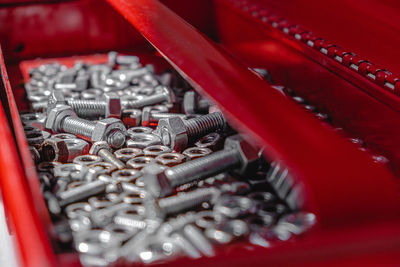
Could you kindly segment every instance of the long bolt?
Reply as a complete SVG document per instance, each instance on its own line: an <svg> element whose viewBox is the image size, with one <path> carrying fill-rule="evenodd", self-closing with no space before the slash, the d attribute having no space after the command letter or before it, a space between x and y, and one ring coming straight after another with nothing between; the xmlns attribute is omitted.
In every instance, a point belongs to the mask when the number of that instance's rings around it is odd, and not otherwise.
<svg viewBox="0 0 400 267"><path fill-rule="evenodd" d="M96 181L91 182L59 193L58 197L60 206L64 206L73 202L76 202L82 200L91 196L99 194L105 191L107 185L108 184L100 180L96 180Z"/></svg>
<svg viewBox="0 0 400 267"><path fill-rule="evenodd" d="M179 117L174 117L167 119L161 119L158 124L156 131L161 138L163 142L163 144L172 148L177 151L181 151L186 148L188 144L194 142L199 138L209 133L224 129L226 125L225 117L219 112L215 112L195 118L184 120Z"/></svg>
<svg viewBox="0 0 400 267"><path fill-rule="evenodd" d="M145 184L148 190L156 197L169 195L174 192L175 188L188 183L210 177L228 170L234 169L242 174L258 160L258 151L254 149L238 135L236 135L226 139L225 145L224 149L213 153L206 156L183 163L167 169L163 173L147 177Z"/></svg>

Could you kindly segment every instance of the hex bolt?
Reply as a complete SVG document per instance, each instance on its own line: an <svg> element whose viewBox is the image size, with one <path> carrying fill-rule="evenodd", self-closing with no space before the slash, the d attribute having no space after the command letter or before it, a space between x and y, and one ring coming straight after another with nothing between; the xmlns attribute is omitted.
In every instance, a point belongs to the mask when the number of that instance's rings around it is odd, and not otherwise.
<svg viewBox="0 0 400 267"><path fill-rule="evenodd" d="M119 169L123 169L125 168L125 164L120 160L114 156L110 147L107 142L104 141L94 142L93 144L89 152L89 153L93 155L97 155L104 159L106 161L114 165Z"/></svg>
<svg viewBox="0 0 400 267"><path fill-rule="evenodd" d="M58 194L59 205L62 206L68 205L68 204L82 200L91 196L93 196L102 193L106 190L107 183L104 182L100 180L95 180L97 181L90 182L62 192Z"/></svg>
<svg viewBox="0 0 400 267"><path fill-rule="evenodd" d="M64 132L75 134L84 139L95 142L98 141L106 141L112 148L120 148L125 142L126 128L120 120L113 118L109 118L97 121L98 122L87 120L77 117L71 107L64 105L58 105L51 109L48 114L45 126L46 128L55 132L63 131Z"/></svg>
<svg viewBox="0 0 400 267"><path fill-rule="evenodd" d="M188 114L207 114L210 106L209 102L204 98L201 97L193 91L189 91L185 93L183 100L183 108L185 113Z"/></svg>
<svg viewBox="0 0 400 267"><path fill-rule="evenodd" d="M183 119L187 119L187 117L185 114L173 113L167 113L152 109L152 107L144 107L142 113L142 125L145 126L157 126L159 120L169 118L175 117L179 117Z"/></svg>
<svg viewBox="0 0 400 267"><path fill-rule="evenodd" d="M70 106L79 117L89 118L108 117L121 117L121 102L119 96L115 93L110 92L106 93L105 92L102 100L71 99L65 99L62 90L53 90L49 97L48 102L49 108L53 108L58 105L66 104Z"/></svg>
<svg viewBox="0 0 400 267"><path fill-rule="evenodd" d="M168 146L175 150L179 152L185 149L189 143L191 143L195 141L199 138L211 132L224 129L226 125L225 117L219 112L215 112L195 118L187 120L183 120L182 118L178 117L174 117L160 120L157 128L155 131L161 138L164 145Z"/></svg>
<svg viewBox="0 0 400 267"><path fill-rule="evenodd" d="M243 174L253 166L258 160L258 151L250 146L241 136L237 135L226 138L224 149L206 156L183 163L167 169L161 173L150 175L144 179L146 188L156 197L164 196L172 194L176 187L198 180L204 179L231 169L235 169L238 173Z"/></svg>
<svg viewBox="0 0 400 267"><path fill-rule="evenodd" d="M123 109L135 109L153 105L164 102L173 103L175 98L175 97L172 92L167 87L163 86L161 88L161 92L147 97L141 98L143 99L122 101L121 102Z"/></svg>

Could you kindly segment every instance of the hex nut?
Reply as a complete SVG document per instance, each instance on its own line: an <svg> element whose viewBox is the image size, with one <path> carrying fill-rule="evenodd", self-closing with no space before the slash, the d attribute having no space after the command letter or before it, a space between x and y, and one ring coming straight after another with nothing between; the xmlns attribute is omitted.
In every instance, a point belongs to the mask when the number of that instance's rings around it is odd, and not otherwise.
<svg viewBox="0 0 400 267"><path fill-rule="evenodd" d="M40 161L41 157L39 152L35 147L31 146L29 146L29 149L31 153L32 160L36 163L38 163Z"/></svg>
<svg viewBox="0 0 400 267"><path fill-rule="evenodd" d="M140 177L143 174L139 171L134 169L121 169L123 170L118 170L113 172L111 177L119 182L128 182L128 183L133 181Z"/></svg>
<svg viewBox="0 0 400 267"><path fill-rule="evenodd" d="M73 163L84 165L89 165L97 163L102 162L102 158L98 156L94 155L81 155L77 157L73 160Z"/></svg>
<svg viewBox="0 0 400 267"><path fill-rule="evenodd" d="M47 161L72 162L74 158L82 154L86 154L89 149L89 143L81 139L66 139L50 138L45 140L42 146L42 154L43 158Z"/></svg>
<svg viewBox="0 0 400 267"><path fill-rule="evenodd" d="M151 145L153 146L149 146L143 149L143 152L145 156L152 157L154 158L162 154L170 152L171 150L170 148L162 145Z"/></svg>
<svg viewBox="0 0 400 267"><path fill-rule="evenodd" d="M104 96L104 100L106 104L105 116L106 118L111 117L121 117L121 103L120 98L117 94L110 92L112 93L105 93Z"/></svg>
<svg viewBox="0 0 400 267"><path fill-rule="evenodd" d="M183 151L182 154L186 156L187 158L191 160L208 155L212 153L212 150L208 148L204 147L190 147Z"/></svg>
<svg viewBox="0 0 400 267"><path fill-rule="evenodd" d="M240 160L241 164L241 168L235 170L237 173L242 174L251 169L255 169L259 161L258 150L255 149L239 135L236 135L226 138L225 142L224 149L234 149L239 152Z"/></svg>
<svg viewBox="0 0 400 267"><path fill-rule="evenodd" d="M214 132L214 133L207 134L207 135L201 138L196 142L195 141L195 146L203 148L208 148L214 151L220 149L222 145L222 139L220 135L220 134Z"/></svg>
<svg viewBox="0 0 400 267"><path fill-rule="evenodd" d="M53 108L48 111L47 118L45 124L45 128L50 130L54 132L58 132L61 131L61 122L62 122L64 118L69 117L69 116L76 117L75 113L70 106L64 105L60 105Z"/></svg>
<svg viewBox="0 0 400 267"><path fill-rule="evenodd" d="M157 136L153 134L137 133L138 134L130 135L130 139L127 140L127 147L132 148L130 147L143 149L149 146L161 144L161 139Z"/></svg>
<svg viewBox="0 0 400 267"><path fill-rule="evenodd" d="M185 156L179 153L164 153L156 157L156 161L161 164L165 166L171 167L182 163L186 160Z"/></svg>
<svg viewBox="0 0 400 267"><path fill-rule="evenodd" d="M164 145L169 147L176 151L181 151L187 147L188 141L188 137L186 129L184 122L181 118L177 117L168 118L159 120L158 126L156 130L157 134L161 137L162 142Z"/></svg>
<svg viewBox="0 0 400 267"><path fill-rule="evenodd" d="M122 111L122 119L123 123L129 127L136 127L140 125L142 116L142 111L141 111L138 109L127 109Z"/></svg>
<svg viewBox="0 0 400 267"><path fill-rule="evenodd" d="M126 129L121 120L114 118L106 118L108 119L103 119L98 121L95 126L94 130L91 137L91 140L95 142L100 141L108 141L107 139L109 135L112 131L121 131L125 136L127 132ZM122 143L121 141L119 147L117 145L116 148L118 148L124 144L125 140L124 139Z"/></svg>
<svg viewBox="0 0 400 267"><path fill-rule="evenodd" d="M44 142L44 138L42 132L38 131L40 132L31 132L26 134L27 141L30 146L33 146L38 147Z"/></svg>
<svg viewBox="0 0 400 267"><path fill-rule="evenodd" d="M65 164L57 165L54 169L54 175L59 178L63 177L67 178L71 178L73 180L83 180L85 177L88 171L88 167L84 165L81 165L73 163L67 163L69 164Z"/></svg>
<svg viewBox="0 0 400 267"><path fill-rule="evenodd" d="M141 149L137 148L131 148L127 147L129 148L123 148L115 151L114 154L116 158L124 162L126 162L132 158L143 155L143 151Z"/></svg>
<svg viewBox="0 0 400 267"><path fill-rule="evenodd" d="M45 162L47 161L43 162L42 162L37 165L37 170L40 172L45 172L54 173L54 168L59 165L61 165L61 163L59 162L54 162L56 161L50 162Z"/></svg>
<svg viewBox="0 0 400 267"><path fill-rule="evenodd" d="M126 165L131 168L134 169L140 170L147 165L154 162L154 158L150 157L141 156L133 158L128 161L127 161Z"/></svg>
<svg viewBox="0 0 400 267"><path fill-rule="evenodd" d="M153 131L153 129L148 127L142 127L138 126L140 127L132 127L127 130L127 135L130 137L140 133L141 134L151 134Z"/></svg>

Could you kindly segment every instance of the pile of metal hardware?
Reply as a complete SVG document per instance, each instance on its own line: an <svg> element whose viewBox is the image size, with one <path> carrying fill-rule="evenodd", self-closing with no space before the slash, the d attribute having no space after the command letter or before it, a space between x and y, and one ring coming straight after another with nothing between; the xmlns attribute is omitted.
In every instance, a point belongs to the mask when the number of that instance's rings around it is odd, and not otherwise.
<svg viewBox="0 0 400 267"><path fill-rule="evenodd" d="M229 126L219 109L200 96L181 78L172 72L156 74L152 65L142 66L138 57L110 53L106 64L92 64L80 62L69 68L58 63L42 65L30 70L30 80L25 84L27 97L31 103L32 111L21 115L32 157L36 164L41 188L53 221L58 242L54 245L56 250L75 250L79 252L82 264L88 266L103 266L115 263L135 262L148 263L164 261L180 257L196 258L215 255L216 251L228 247L230 243L245 242L247 247L256 246L270 247L277 243L298 237L315 224L315 215L300 210L300 196L298 187L285 168L278 162L270 162L263 158L261 149L255 148Z"/></svg>

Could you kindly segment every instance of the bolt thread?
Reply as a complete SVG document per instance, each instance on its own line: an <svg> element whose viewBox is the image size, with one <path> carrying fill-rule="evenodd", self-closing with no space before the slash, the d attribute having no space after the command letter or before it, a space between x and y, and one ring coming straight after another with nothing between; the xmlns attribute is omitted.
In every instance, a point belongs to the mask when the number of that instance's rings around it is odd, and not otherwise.
<svg viewBox="0 0 400 267"><path fill-rule="evenodd" d="M131 108L135 109L136 108L140 108L164 102L169 100L168 97L168 95L164 94L154 94L156 95L149 96L142 99L131 101L127 101L122 103L125 109L127 108Z"/></svg>
<svg viewBox="0 0 400 267"><path fill-rule="evenodd" d="M213 113L211 113L200 117L191 119L184 121L189 139L198 138L203 136L211 132L213 132L217 130L225 128L226 123L225 119L222 114L223 113L217 112Z"/></svg>
<svg viewBox="0 0 400 267"><path fill-rule="evenodd" d="M94 131L96 123L92 121L90 121L76 117L69 116L64 119L61 123L61 129L65 132L75 134L77 135L86 137L91 138L92 134Z"/></svg>
<svg viewBox="0 0 400 267"><path fill-rule="evenodd" d="M158 204L161 210L167 214L175 213L179 212L199 206L204 202L210 202L217 193L217 191L213 188L205 188L203 189L198 189L190 192L175 196L164 198L158 200Z"/></svg>
<svg viewBox="0 0 400 267"><path fill-rule="evenodd" d="M170 183L172 187L177 187L181 185L189 183L196 180L204 179L211 176L215 175L227 170L240 164L239 156L236 150L230 149L225 149L206 156L189 161L182 164L177 165L166 170L165 174Z"/></svg>
<svg viewBox="0 0 400 267"><path fill-rule="evenodd" d="M79 116L83 116L87 117L98 116L104 115L106 111L106 103L102 101L92 100L67 100L67 102L76 113Z"/></svg>
<svg viewBox="0 0 400 267"><path fill-rule="evenodd" d="M100 149L98 153L98 155L106 161L114 165L119 169L121 169L125 168L125 164L114 156L113 153L106 149Z"/></svg>

